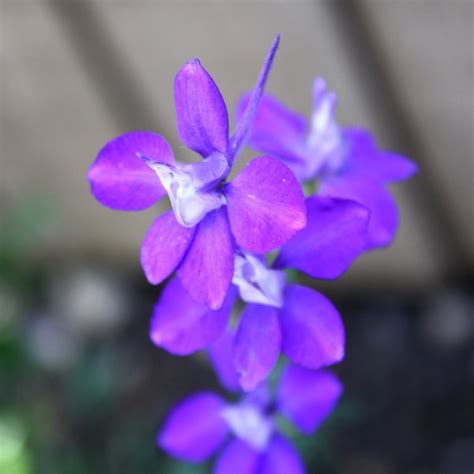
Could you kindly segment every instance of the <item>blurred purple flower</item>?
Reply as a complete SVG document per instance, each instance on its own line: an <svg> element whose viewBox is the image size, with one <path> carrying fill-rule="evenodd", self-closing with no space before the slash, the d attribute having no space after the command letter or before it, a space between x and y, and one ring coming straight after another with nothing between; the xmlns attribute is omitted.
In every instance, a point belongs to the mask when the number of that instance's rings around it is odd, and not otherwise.
<svg viewBox="0 0 474 474"><path fill-rule="evenodd" d="M236 252L233 282L238 289L241 297L247 304L239 321L235 340L231 352L233 364L240 376L240 384L246 390L252 390L269 374L276 363L281 351L293 362L308 368L315 369L341 361L344 355L344 329L339 313L329 300L315 290L294 284L287 284L283 268L296 268L316 278L336 278L347 270L353 260L363 251L366 240L369 214L366 208L353 201L314 196L306 199L308 224L283 246L271 269L262 258L242 251ZM154 344L175 354L186 355L209 346L223 333L228 324L236 291L230 292L224 305L219 311L214 311L192 300L186 293L179 281L176 279L169 283L155 306L151 323L150 336ZM214 347L210 350L217 366L219 357L225 358L226 354Z"/></svg>
<svg viewBox="0 0 474 474"><path fill-rule="evenodd" d="M260 102L256 119L249 135L248 144L251 148L278 158L287 164L301 181L319 180L318 194L355 200L368 208L371 213L366 250L387 245L393 240L398 224L398 213L395 201L385 187L389 183L409 178L417 172L416 164L399 155L378 149L372 134L365 129L352 127L340 127L335 120L336 97L334 93L327 90L324 80L318 77L313 84L313 111L310 125L303 116L290 110L270 95L264 95ZM237 117L245 113L249 103L249 95L244 95L237 107Z"/></svg>
<svg viewBox="0 0 474 474"><path fill-rule="evenodd" d="M190 164L179 164L175 162L172 150L163 137L151 132L130 132L111 141L100 151L88 174L92 193L99 202L113 209L133 211L146 209L168 193L173 209L155 220L145 237L141 251L141 263L147 277L152 284L159 284L175 270L183 286L195 300L217 310L222 306L231 283L233 272L234 240L239 247L254 253L265 253L283 244L306 223L303 193L299 184L290 170L278 160L270 157L260 157L253 160L230 182L224 183L240 150L244 144L250 127L255 117L257 106L279 42L277 36L267 57L246 111L229 139L227 110L221 94L214 81L197 59L185 64L175 77L174 90L178 133L183 143L203 157L202 161Z"/></svg>
<svg viewBox="0 0 474 474"><path fill-rule="evenodd" d="M214 474L303 474L305 470L303 463L294 447L279 431L278 420L282 414L302 433L308 435L314 433L335 407L343 389L341 383L332 373L325 371L313 371L290 365L285 368L279 383L276 393L273 397L267 386L263 386L235 403L228 403L217 394L210 392L201 392L186 399L173 408L157 438L158 445L174 457L191 462L203 462L223 447L216 461L214 469Z"/></svg>

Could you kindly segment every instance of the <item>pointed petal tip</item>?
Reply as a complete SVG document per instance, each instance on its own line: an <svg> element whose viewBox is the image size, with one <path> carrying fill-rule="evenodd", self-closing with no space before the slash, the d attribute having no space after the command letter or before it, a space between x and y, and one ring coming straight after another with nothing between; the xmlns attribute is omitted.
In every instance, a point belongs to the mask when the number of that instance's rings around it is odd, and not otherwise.
<svg viewBox="0 0 474 474"><path fill-rule="evenodd" d="M146 268L143 269L147 282L154 286L160 285L159 284L163 281L160 279L158 279L153 276L153 273ZM142 262L142 266L143 268L143 264Z"/></svg>
<svg viewBox="0 0 474 474"><path fill-rule="evenodd" d="M335 351L333 362L330 365L339 363L343 361L345 357L345 335L343 344L339 349L336 353Z"/></svg>
<svg viewBox="0 0 474 474"><path fill-rule="evenodd" d="M300 230L301 230L306 227L307 223L307 211L305 207L301 209L299 213L295 213L295 217L294 226L293 228L295 233Z"/></svg>
<svg viewBox="0 0 474 474"><path fill-rule="evenodd" d="M405 162L405 174L400 178L401 180L408 179L414 176L420 172L420 168L419 165L412 161L406 158L404 158Z"/></svg>
<svg viewBox="0 0 474 474"><path fill-rule="evenodd" d="M89 184L92 194L94 195L93 187L94 185L94 181L96 176L99 172L96 166L94 161L88 168L86 175L86 178Z"/></svg>
<svg viewBox="0 0 474 474"><path fill-rule="evenodd" d="M255 370L250 370L243 368L241 363L238 358L234 365L236 367L236 371L238 375L239 388L246 392L250 392L254 391L264 378L259 374L254 374Z"/></svg>
<svg viewBox="0 0 474 474"><path fill-rule="evenodd" d="M269 69L271 68L273 61L275 55L280 43L281 35L279 32L275 37L265 60L264 70L262 72L265 71L264 74L268 76ZM266 80L266 76L265 78L264 82ZM268 70L266 72L265 69L266 69Z"/></svg>
<svg viewBox="0 0 474 474"><path fill-rule="evenodd" d="M327 85L326 81L323 77L319 76L316 76L313 81L313 95L318 95L322 93L327 89Z"/></svg>
<svg viewBox="0 0 474 474"><path fill-rule="evenodd" d="M278 47L281 39L281 33L277 33L272 44L272 49Z"/></svg>
<svg viewBox="0 0 474 474"><path fill-rule="evenodd" d="M239 369L236 370L238 374L238 379L240 387L243 391L248 392L253 390L255 384L253 384L251 380L249 380L248 376L248 372L247 370L243 370L239 368Z"/></svg>
<svg viewBox="0 0 474 474"><path fill-rule="evenodd" d="M163 339L160 334L160 333L156 331L152 328L150 328L149 333L149 338L154 345L159 346L160 346L163 341Z"/></svg>
<svg viewBox="0 0 474 474"><path fill-rule="evenodd" d="M263 93L266 82L273 63L274 58L280 42L280 34L277 34L266 57L253 91L247 108L238 122L236 127L230 139L229 148L231 154L230 159L231 163L237 157L247 138L248 133L255 120L258 106L261 97Z"/></svg>
<svg viewBox="0 0 474 474"><path fill-rule="evenodd" d="M159 430L156 434L155 439L155 445L164 450L166 450L166 438L162 432L160 431Z"/></svg>
<svg viewBox="0 0 474 474"><path fill-rule="evenodd" d="M216 311L221 309L224 303L224 302L223 298L221 301L221 299L217 301L211 300L206 301L207 306L212 310Z"/></svg>
<svg viewBox="0 0 474 474"><path fill-rule="evenodd" d="M184 63L180 71L182 71L186 69L188 69L190 73L194 73L197 69L202 68L202 65L199 59L198 58L194 58Z"/></svg>

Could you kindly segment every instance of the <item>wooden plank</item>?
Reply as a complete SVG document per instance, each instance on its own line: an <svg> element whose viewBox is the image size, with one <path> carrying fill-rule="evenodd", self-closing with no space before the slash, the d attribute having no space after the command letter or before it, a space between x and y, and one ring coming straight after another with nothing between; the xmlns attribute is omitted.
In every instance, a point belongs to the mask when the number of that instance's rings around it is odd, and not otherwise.
<svg viewBox="0 0 474 474"><path fill-rule="evenodd" d="M430 175L437 193L442 196L444 204L454 223L452 231L457 234L467 258L474 262L474 72L474 4L471 0L433 1L414 0L408 1L391 1L361 0L360 3L375 46L384 61L395 88L397 97L410 119L410 126L416 134L425 151L427 159L421 172Z"/></svg>

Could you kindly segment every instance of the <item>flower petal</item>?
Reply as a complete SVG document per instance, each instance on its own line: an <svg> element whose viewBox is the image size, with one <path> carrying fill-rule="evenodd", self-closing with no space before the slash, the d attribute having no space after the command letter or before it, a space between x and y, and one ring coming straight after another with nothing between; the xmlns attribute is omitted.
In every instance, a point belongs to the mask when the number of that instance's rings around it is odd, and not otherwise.
<svg viewBox="0 0 474 474"><path fill-rule="evenodd" d="M96 159L88 171L88 178L91 188L91 192L98 201L105 206L118 210L138 211L149 207L166 194L157 175L150 168L137 154L141 154L161 163L174 163L173 153L168 143L159 135L152 132L137 131L122 135L108 142L100 151Z"/></svg>
<svg viewBox="0 0 474 474"><path fill-rule="evenodd" d="M197 58L186 63L177 74L174 85L174 91L178 130L181 140L190 148L205 157L216 151L225 154L227 150L228 138L228 113L222 96L217 86L212 78Z"/></svg>
<svg viewBox="0 0 474 474"><path fill-rule="evenodd" d="M343 386L339 380L335 375L328 371L321 370L317 371L307 369L294 365L289 365L285 369L281 376L280 383L278 390L278 404L282 413L283 413L305 434L309 434L313 433L334 409L343 391Z"/></svg>
<svg viewBox="0 0 474 474"><path fill-rule="evenodd" d="M186 355L206 347L218 338L224 331L228 322L235 297L235 291L230 291L221 309L217 311L211 310L207 306L193 300L181 285L180 281L176 278L169 283L163 291L157 304L155 305L151 322L150 336L155 345L163 348L172 353L180 355Z"/></svg>
<svg viewBox="0 0 474 474"><path fill-rule="evenodd" d="M274 265L277 268L294 268L305 272L314 278L331 279L339 277L363 251L366 243L369 218L369 211L363 206L351 200L335 199L327 197L314 196L306 199L307 215L307 226L301 230L283 246Z"/></svg>
<svg viewBox="0 0 474 474"><path fill-rule="evenodd" d="M187 461L200 462L212 455L223 441L228 433L228 426L220 414L226 403L218 395L208 392L201 392L186 399L173 408L157 438L157 443L160 447L173 456Z"/></svg>
<svg viewBox="0 0 474 474"><path fill-rule="evenodd" d="M258 468L261 457L260 453L244 442L238 439L235 439L229 443L218 458L213 473L216 474L259 474Z"/></svg>
<svg viewBox="0 0 474 474"><path fill-rule="evenodd" d="M309 288L297 285L288 285L285 292L284 306L280 311L280 322L282 330L282 350L289 359L295 363L311 369L315 369L341 361L344 355L345 338L343 325L339 313L330 301L319 293Z"/></svg>
<svg viewBox="0 0 474 474"><path fill-rule="evenodd" d="M369 180L347 179L342 175L338 178L327 179L321 182L320 190L320 194L347 199L353 200L364 206L370 211L370 215L367 240L365 250L385 246L391 243L395 235L398 225L398 211L396 203L390 193L386 190L382 184Z"/></svg>
<svg viewBox="0 0 474 474"><path fill-rule="evenodd" d="M344 130L344 139L350 144L348 160L346 168L342 171L353 179L357 178L362 179L371 179L385 183L403 180L407 179L417 173L417 165L403 156L390 152L378 149L377 145L373 136L370 132L364 129L352 128L348 128Z"/></svg>
<svg viewBox="0 0 474 474"><path fill-rule="evenodd" d="M303 116L289 109L275 98L269 94L265 94L260 100L255 120L248 137L247 144L250 148L277 158L283 161L291 167L291 164L305 161L305 137L307 129L307 121ZM237 106L237 117L239 121L247 109L250 99L250 94L246 94L240 100Z"/></svg>
<svg viewBox="0 0 474 474"><path fill-rule="evenodd" d="M290 169L278 160L270 157L259 157L250 162L225 189L230 224L233 233L239 246L250 252L259 254L270 251L280 246L306 225L306 212L303 191Z"/></svg>
<svg viewBox="0 0 474 474"><path fill-rule="evenodd" d="M234 364L237 371L240 375L240 383L243 389L247 391L251 391L269 374L276 363L280 354L281 340L281 333L278 315L278 310L270 306L254 304L248 304L242 315L239 325L234 345Z"/></svg>
<svg viewBox="0 0 474 474"><path fill-rule="evenodd" d="M231 160L233 160L239 152L246 140L249 132L254 124L260 99L262 95L266 81L272 65L274 57L278 48L280 40L280 35L277 35L266 58L263 66L254 89L251 94L248 94L248 100L246 101L245 108L239 116L237 120L237 125L235 130L230 139L230 144Z"/></svg>
<svg viewBox="0 0 474 474"><path fill-rule="evenodd" d="M159 284L171 274L182 259L185 253L192 241L195 233L195 228L189 228L181 226L176 220L172 211L169 211L158 217L152 224L145 236L141 249L141 263L148 281L153 284Z"/></svg>
<svg viewBox="0 0 474 474"><path fill-rule="evenodd" d="M258 474L303 474L306 472L302 461L298 453L289 441L279 435L275 435L272 440L264 457L263 458Z"/></svg>
<svg viewBox="0 0 474 474"><path fill-rule="evenodd" d="M233 273L233 247L225 207L209 213L198 225L195 238L177 272L183 286L196 301L203 303L216 310L221 307L231 284Z"/></svg>
<svg viewBox="0 0 474 474"><path fill-rule="evenodd" d="M239 377L233 362L233 351L235 335L235 331L229 328L216 340L212 343L208 349L208 355L214 371L219 379L221 385L229 391L240 391Z"/></svg>

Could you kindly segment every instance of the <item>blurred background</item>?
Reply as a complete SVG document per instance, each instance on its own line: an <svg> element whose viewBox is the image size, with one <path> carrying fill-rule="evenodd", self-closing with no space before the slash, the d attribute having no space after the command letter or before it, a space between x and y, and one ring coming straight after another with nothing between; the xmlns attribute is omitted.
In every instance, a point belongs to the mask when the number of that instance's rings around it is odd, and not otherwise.
<svg viewBox="0 0 474 474"><path fill-rule="evenodd" d="M209 466L189 466L170 460L154 446L154 435L167 410L177 400L201 388L219 388L202 355L181 359L153 347L148 338L149 314L160 289L146 284L138 259L141 240L158 209L137 213L115 212L100 206L90 195L85 175L98 150L112 137L134 129L155 130L170 140L178 159L188 159L187 152L176 139L173 97L173 77L184 62L198 56L219 85L231 112L240 93L251 88L275 33L282 33L281 44L267 89L292 107L309 115L311 82L315 75L322 75L339 96L338 119L343 124L360 124L374 131L381 146L410 156L421 167L418 177L394 189L400 208L401 227L393 247L362 257L343 278L334 282L314 282L341 310L347 329L347 358L336 370L347 388L339 408L314 438L296 440L312 474L466 474L474 471L474 330L472 280L474 261L473 161L474 111L473 76L474 2L470 0L197 1L185 0L0 0L0 474L164 473L189 474L209 472Z"/></svg>

